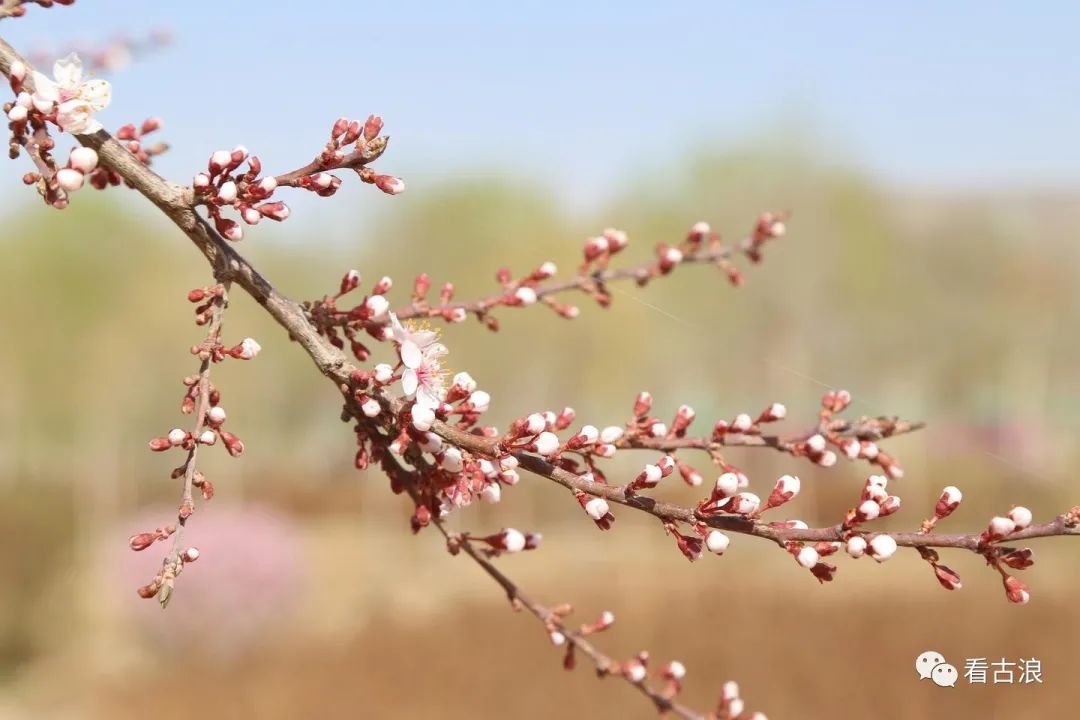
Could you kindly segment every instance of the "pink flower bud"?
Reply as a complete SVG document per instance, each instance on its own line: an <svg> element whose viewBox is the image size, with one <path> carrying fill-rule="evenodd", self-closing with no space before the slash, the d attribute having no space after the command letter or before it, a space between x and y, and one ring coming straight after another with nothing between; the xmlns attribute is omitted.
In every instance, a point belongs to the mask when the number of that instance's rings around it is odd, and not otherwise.
<svg viewBox="0 0 1080 720"><path fill-rule="evenodd" d="M946 589L951 591L961 589L962 585L960 577L948 567L934 563L933 568L936 576L940 584Z"/></svg>
<svg viewBox="0 0 1080 720"><path fill-rule="evenodd" d="M1009 601L1018 604L1027 604L1031 598L1027 588L1023 583L1012 576L1005 576L1003 579L1003 584Z"/></svg>
<svg viewBox="0 0 1080 720"><path fill-rule="evenodd" d="M243 230L239 224L232 220L228 219L222 219L216 223L216 227L225 239L234 242L240 241L243 237Z"/></svg>
<svg viewBox="0 0 1080 720"><path fill-rule="evenodd" d="M197 173L193 179L193 187L198 191L206 189L210 186L211 180L209 176L205 173Z"/></svg>
<svg viewBox="0 0 1080 720"><path fill-rule="evenodd" d="M157 533L147 532L132 535L129 539L129 548L135 551L141 551L151 546L155 541L159 539Z"/></svg>
<svg viewBox="0 0 1080 720"><path fill-rule="evenodd" d="M365 122L363 130L364 138L369 141L377 137L383 128L383 121L381 117L376 115L370 115Z"/></svg>
<svg viewBox="0 0 1080 720"><path fill-rule="evenodd" d="M635 417L643 417L648 414L652 406L653 399L651 394L646 391L641 391L636 398L633 412Z"/></svg>
<svg viewBox="0 0 1080 720"><path fill-rule="evenodd" d="M604 518L609 512L609 505L605 499L598 497L593 497L586 501L584 506L585 512L594 520L598 521Z"/></svg>
<svg viewBox="0 0 1080 720"><path fill-rule="evenodd" d="M243 442L237 437L231 433L223 429L218 431L221 438L230 456L237 457L243 454L245 448Z"/></svg>
<svg viewBox="0 0 1080 720"><path fill-rule="evenodd" d="M885 498L885 500L880 503L880 516L883 517L893 514L901 507L901 500L898 496L890 495Z"/></svg>
<svg viewBox="0 0 1080 720"><path fill-rule="evenodd" d="M730 502L725 508L726 511L737 514L750 514L756 512L760 505L760 498L756 495L752 493L747 493L743 492L733 496Z"/></svg>
<svg viewBox="0 0 1080 720"><path fill-rule="evenodd" d="M183 563L191 563L197 561L200 556L199 550L195 547L189 547L182 552L180 557Z"/></svg>
<svg viewBox="0 0 1080 720"><path fill-rule="evenodd" d="M388 175L378 175L375 179L376 186L386 194L395 195L402 193L405 189L405 183L399 178Z"/></svg>
<svg viewBox="0 0 1080 720"><path fill-rule="evenodd" d="M947 486L942 492L935 507L935 517L941 519L950 515L958 506L963 498L960 490L953 486Z"/></svg>
<svg viewBox="0 0 1080 720"><path fill-rule="evenodd" d="M26 65L20 61L16 60L11 63L9 69L9 77L17 82L21 82L25 79L27 71Z"/></svg>
<svg viewBox="0 0 1080 720"><path fill-rule="evenodd" d="M797 495L801 488L801 482L797 476L784 475L778 480L773 489L766 502L767 507L776 507L787 502Z"/></svg>
<svg viewBox="0 0 1080 720"><path fill-rule="evenodd" d="M257 206L256 209L264 216L276 221L282 221L288 218L290 214L289 207L282 202L270 202Z"/></svg>

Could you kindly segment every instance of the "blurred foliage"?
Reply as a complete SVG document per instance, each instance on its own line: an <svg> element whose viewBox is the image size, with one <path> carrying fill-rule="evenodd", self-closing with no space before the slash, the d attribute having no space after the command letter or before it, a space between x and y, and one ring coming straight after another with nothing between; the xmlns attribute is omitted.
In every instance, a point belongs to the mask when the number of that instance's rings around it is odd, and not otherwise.
<svg viewBox="0 0 1080 720"><path fill-rule="evenodd" d="M570 323L541 307L498 312L503 328L497 335L472 322L444 329L453 370L468 370L494 398L490 421L501 424L532 410L574 405L582 422L622 424L638 389L653 391L661 416L685 402L696 407L703 430L715 419L785 401L793 426L813 418L825 387L848 387L856 396L855 412L926 419L930 430L888 443L908 468L898 526L915 526L942 485L956 483L969 494L954 526L972 528L1021 499L1044 517L1077 499L1058 481L1075 458L1077 365L1080 294L1074 292L1079 206L1068 197L1014 194L929 197L882 188L866 177L783 152L703 150L672 167L634 177L608 207L574 216L543 189L523 182L456 182L401 204L366 192L357 202L386 204L378 222L345 245L320 246L317 220L299 215L288 223L294 241L261 240L257 228L240 247L285 292L300 300L332 292L346 269L359 267L366 288L384 273L395 278L394 301L405 303L415 273L429 271L436 286L451 280L462 299L492 292L499 266L521 275L549 258L572 273L584 238L610 224L627 230L632 242L622 261L645 260L656 242L678 240L692 222L703 218L736 242L763 210L790 210L789 235L768 247L763 265L746 269L746 287L734 291L713 267L684 267L646 290L621 285L607 311L580 297L582 316ZM0 669L12 698L48 698L51 678L74 671L73 694L95 692L95 673L145 671L145 689L99 690L101 708L144 707L175 678L169 666L199 643L171 644L161 665L144 661L157 652L170 615L154 614L155 633L125 621L138 599L107 570L122 555L125 537L151 521L138 508L159 505L165 522L176 493L168 459L144 451L146 439L180 424L181 379L195 368L187 349L201 338L183 296L209 280L204 261L173 228L124 197L84 193L62 214L30 205L12 214L1 237L0 298L6 342L0 352L0 496L6 510L0 538L8 549L0 563ZM219 499L200 509L189 537L202 546L199 528L220 506L257 500L296 528L317 581L305 584L308 605L286 634L267 626L276 648L241 681L235 653L222 660L227 678L200 712L208 717L239 712L227 683L284 683L267 663L295 664L293 652L330 662L404 669L415 661L398 647L485 645L477 603L496 602L498 593L456 565L436 574L418 556L452 564L433 538L408 539L405 502L388 494L383 477L351 469L353 438L337 417L335 391L250 299L237 291L225 323L226 341L257 337L265 350L253 363L225 363L214 370L232 428L249 446L238 462L209 452L203 469L218 486ZM850 643L849 660L858 657L860 636L799 635L814 619L767 630L780 605L758 599L803 590L812 582L777 553L735 542L731 554L749 553L776 584L749 589L739 612L771 642L774 655L811 662L823 645ZM656 527L622 513L612 534L589 533L528 560L550 570L578 562L630 567L639 548L659 553L657 582L698 582ZM503 507L467 509L458 521L479 531L511 523L574 539L587 521L563 491L529 480L504 494ZM947 627L975 605L1004 625L1019 612L1050 621L1070 613L1064 602L1041 596L1076 589L1076 582L1036 569L1032 608L1011 609L986 577L977 591L945 596L921 566L913 581L926 588L925 610ZM781 470L801 473L806 490L791 511L810 521L832 522L851 501L863 466L824 472L786 459L747 452L730 454L760 485ZM550 600L593 597L648 624L681 593L607 594L576 570ZM461 584L475 594L457 632L427 615L418 625L397 603L414 592L447 614ZM485 667L528 665L547 651L538 632L508 614L496 622L521 636L522 648L483 656ZM720 676L709 663L716 646L701 646L687 655L696 684L744 674L730 651ZM571 691L566 710L603 709L617 691L593 690L588 677ZM859 592L888 596L899 613L907 581L879 571ZM711 616L701 600L683 614L702 633L718 637L725 617ZM524 697L550 698L547 671L533 680L493 674L494 684L522 683ZM820 595L860 603L845 585L868 571L842 562L839 580ZM333 623L375 606L390 614L378 631ZM249 606L272 602L258 587L229 587ZM89 670L85 665L120 635L132 641ZM908 667L909 649L893 640L886 660ZM318 625L345 639L328 651L312 628ZM725 572L727 558L691 568L698 575ZM747 679L767 698L770 682L759 667ZM153 549L138 560L147 578L160 558ZM804 717L834 716L807 699ZM695 493L672 485L666 495L690 502ZM724 589L703 582L701 597L723 596ZM449 667L457 656L448 651L430 661ZM378 717L393 717L392 705L375 703ZM634 641L640 628L623 628L622 643ZM640 459L623 459L618 467L629 474ZM862 628L879 627L880 616L860 620ZM216 553L231 552L226 532ZM909 610L899 624L918 622Z"/></svg>

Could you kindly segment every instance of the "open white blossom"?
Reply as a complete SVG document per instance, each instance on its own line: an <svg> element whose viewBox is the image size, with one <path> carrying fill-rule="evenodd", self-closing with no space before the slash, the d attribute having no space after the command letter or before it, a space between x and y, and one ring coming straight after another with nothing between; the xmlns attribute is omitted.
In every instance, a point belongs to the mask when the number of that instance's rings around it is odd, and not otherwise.
<svg viewBox="0 0 1080 720"><path fill-rule="evenodd" d="M406 368L415 369L422 363L424 351L438 342L438 332L432 329L418 326L412 323L402 324L394 313L390 313L391 338L399 345L399 354L403 364Z"/></svg>
<svg viewBox="0 0 1080 720"><path fill-rule="evenodd" d="M406 367L402 374L402 386L406 396L410 398L415 397L417 405L434 409L441 405L445 396L444 375L442 364L442 358L447 352L445 347L437 343L427 347L421 352L419 361L415 367Z"/></svg>
<svg viewBox="0 0 1080 720"><path fill-rule="evenodd" d="M71 53L55 62L53 71L55 80L39 72L34 72L35 91L33 97L34 106L41 112L50 113L55 107L58 124L62 130L75 134L88 134L100 130L103 126L92 115L107 107L111 100L111 85L106 81L98 79L84 81L82 64L77 54Z"/></svg>

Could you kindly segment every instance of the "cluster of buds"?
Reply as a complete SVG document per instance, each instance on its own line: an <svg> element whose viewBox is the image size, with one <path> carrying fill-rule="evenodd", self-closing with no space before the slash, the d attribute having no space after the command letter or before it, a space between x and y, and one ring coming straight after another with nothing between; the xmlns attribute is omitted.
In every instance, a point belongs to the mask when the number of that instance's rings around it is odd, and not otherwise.
<svg viewBox="0 0 1080 720"><path fill-rule="evenodd" d="M901 502L900 497L887 493L888 478L882 475L875 475L867 478L861 494L859 504L847 512L842 527L846 530L850 530L863 523L893 514L900 508Z"/></svg>
<svg viewBox="0 0 1080 720"><path fill-rule="evenodd" d="M223 428L228 416L221 404L221 394L211 381L209 375L212 364L225 358L252 359L260 350L258 343L249 337L230 349L220 343L222 315L227 305L226 289L222 284L193 289L188 295L188 300L197 305L195 312L196 325L209 325L205 341L191 348L191 352L199 358L200 368L198 373L184 378L183 383L186 389L180 409L186 415L196 415L193 429L174 428L165 435L151 439L149 446L153 452L162 452L176 448L187 452L184 462L172 470L170 478L184 482L178 513L178 524L161 527L151 533L139 533L129 538L129 548L142 551L157 541L173 536L173 549L164 559L161 570L153 580L138 591L143 598L157 597L163 606L169 602L176 578L185 565L196 560L200 554L196 548L180 549L180 532L194 511L193 489L198 489L205 501L214 496L214 486L195 465L197 449L201 446L212 446L221 443L233 458L244 453L244 444L236 435Z"/></svg>
<svg viewBox="0 0 1080 720"><path fill-rule="evenodd" d="M383 121L375 115L363 123L341 118L334 123L330 140L316 159L303 168L278 176L261 176L262 166L258 157L250 155L245 147L238 146L232 150L218 150L211 155L206 171L195 175L192 186L197 201L206 206L217 231L228 240L239 241L243 236L243 228L236 221L222 216L222 208L232 207L247 225L257 225L264 217L277 221L284 221L291 214L288 205L272 199L279 186L306 189L324 198L336 194L342 180L329 171L336 169L354 169L364 182L374 184L388 194L398 194L404 191L404 182L393 176L376 173L366 165L381 156L388 139L380 135ZM239 172L240 166L246 162L246 171Z"/></svg>
<svg viewBox="0 0 1080 720"><path fill-rule="evenodd" d="M402 193L406 187L399 177L379 173L366 166L380 157L385 150L390 137L380 135L384 124L380 116L371 115L363 122L342 117L333 124L328 143L313 164L320 171L342 168L354 169L363 182L373 184L385 193L395 195ZM328 182L324 173L320 172L313 175L299 175L293 184L298 187L303 187L324 196L332 194L340 184L340 180L334 176Z"/></svg>
<svg viewBox="0 0 1080 720"><path fill-rule="evenodd" d="M840 431L849 427L849 422L835 418L850 405L852 398L847 390L831 390L823 395L819 424L820 432L814 434L795 450L795 454L806 455L819 464L829 466L836 463L836 454L826 446L831 445L851 461L862 459L880 467L882 472L892 479L900 479L904 473L897 460L880 449L873 438L886 437L897 430L899 423L896 419L879 418L872 420L863 417L859 422L868 436L852 435Z"/></svg>
<svg viewBox="0 0 1080 720"><path fill-rule="evenodd" d="M1014 548L1002 547L996 544L1007 539L1013 535L1029 527L1033 519L1032 513L1028 508L1021 506L1014 506L1006 516L994 516L979 539L979 545L988 562L998 570L1002 577L1004 590L1009 601L1018 604L1026 604L1030 599L1030 594L1026 585L1006 571L1006 567L1016 570L1022 570L1034 565L1033 553L1030 548Z"/></svg>
<svg viewBox="0 0 1080 720"><path fill-rule="evenodd" d="M767 720L766 716L760 712L747 713L745 703L740 696L738 684L733 681L729 681L724 684L716 710L712 716L719 720Z"/></svg>
<svg viewBox="0 0 1080 720"><path fill-rule="evenodd" d="M748 258L753 262L760 262L762 258L761 251L762 246L769 240L781 237L786 233L786 214L776 214L769 212L761 213L751 234L742 241L741 248Z"/></svg>
<svg viewBox="0 0 1080 720"><path fill-rule="evenodd" d="M249 154L245 147L238 146L232 150L218 150L213 153L208 162L207 171L196 174L193 180L193 187L196 198L205 204L217 230L222 236L231 241L240 241L243 236L243 229L236 221L222 216L222 208L233 207L247 225L256 225L263 217L282 222L289 216L289 208L283 203L269 200L278 186L278 180L272 176L261 178L262 166L258 157ZM248 167L244 173L238 173L239 167L246 162Z"/></svg>
<svg viewBox="0 0 1080 720"><path fill-rule="evenodd" d="M390 304L386 296L393 286L393 280L388 276L383 276L373 284L370 293L365 295L358 304L347 310L338 308L339 299L360 287L362 276L358 270L352 269L345 273L340 281L338 291L333 295L324 296L320 301L304 303L304 307L311 317L318 332L323 335L336 347L343 350L348 345L353 355L362 363L370 358L370 348L361 338L361 333L365 333L379 342L392 338L392 329L389 323Z"/></svg>

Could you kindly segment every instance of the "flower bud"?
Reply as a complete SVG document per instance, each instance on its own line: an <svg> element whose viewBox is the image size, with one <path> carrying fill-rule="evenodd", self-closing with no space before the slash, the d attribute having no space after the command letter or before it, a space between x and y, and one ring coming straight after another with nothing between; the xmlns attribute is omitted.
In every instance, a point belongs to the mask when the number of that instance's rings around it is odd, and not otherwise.
<svg viewBox="0 0 1080 720"><path fill-rule="evenodd" d="M706 548L711 552L718 555L722 555L729 546L730 540L728 536L717 530L710 530L705 539Z"/></svg>

